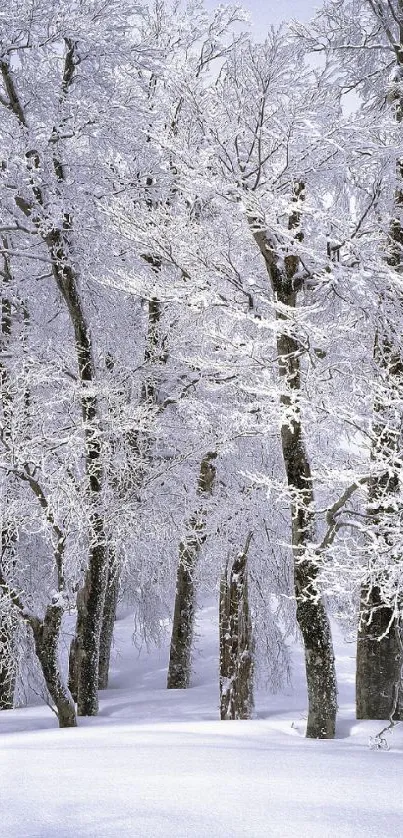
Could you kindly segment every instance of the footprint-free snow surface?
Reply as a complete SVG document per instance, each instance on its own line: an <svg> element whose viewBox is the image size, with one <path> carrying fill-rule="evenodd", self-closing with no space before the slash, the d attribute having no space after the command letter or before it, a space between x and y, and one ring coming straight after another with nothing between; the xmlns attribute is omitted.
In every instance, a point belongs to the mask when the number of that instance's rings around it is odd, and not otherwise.
<svg viewBox="0 0 403 838"><path fill-rule="evenodd" d="M242 838L293 838L400 838L403 834L403 725L388 736L390 751L375 751L368 748L368 741L383 725L377 722L355 722L353 700L353 648L336 635L340 707L338 733L334 742L304 740L306 697L300 656L296 655L294 686L283 695L271 695L260 689L256 697L256 720L244 722L218 721L216 618L214 609L206 606L200 614L192 688L185 691L166 691L167 644L152 653L138 651L131 645L132 621L129 616L117 622L110 689L101 693L100 714L96 719L81 719L77 730L60 730L49 708L36 706L0 713L0 835L9 838Z"/></svg>

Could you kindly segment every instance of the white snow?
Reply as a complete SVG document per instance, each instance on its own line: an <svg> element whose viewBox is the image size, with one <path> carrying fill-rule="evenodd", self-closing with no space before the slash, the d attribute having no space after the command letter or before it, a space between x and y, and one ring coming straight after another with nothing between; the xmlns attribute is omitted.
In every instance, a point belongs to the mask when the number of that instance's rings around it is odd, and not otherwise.
<svg viewBox="0 0 403 838"><path fill-rule="evenodd" d="M205 607L200 616L198 650L195 659L193 685L188 691L166 691L167 646L148 654L144 648L140 655L131 644L132 623L129 616L117 623L111 687L102 693L98 718L81 720L78 729L58 730L56 720L47 707L31 707L0 713L0 788L1 810L0 835L6 838L192 838L293 838L376 838L403 835L402 771L403 767L403 724L388 737L391 748L387 753L368 749L368 739L383 726L377 722L355 722L353 704L353 646L344 644L338 633L337 640L341 708L337 739L331 742L304 740L305 691L301 659L297 656L294 689L273 697L261 689L256 696L256 720L244 722L218 721L216 611L212 607Z"/></svg>

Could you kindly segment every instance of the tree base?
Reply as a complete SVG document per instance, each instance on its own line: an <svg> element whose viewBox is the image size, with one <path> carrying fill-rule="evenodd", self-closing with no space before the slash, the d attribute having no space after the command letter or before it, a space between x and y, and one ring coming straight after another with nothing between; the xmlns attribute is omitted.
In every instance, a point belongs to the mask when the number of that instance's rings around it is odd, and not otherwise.
<svg viewBox="0 0 403 838"><path fill-rule="evenodd" d="M395 721L403 721L403 708L396 700L396 689L400 679L401 662L401 651L396 633L398 629L396 624L392 624L388 634L382 637L390 622L392 615L389 609L382 608L373 614L373 618L370 625L363 624L358 634L357 647L356 692L356 717L360 720L385 720L390 718L392 713Z"/></svg>

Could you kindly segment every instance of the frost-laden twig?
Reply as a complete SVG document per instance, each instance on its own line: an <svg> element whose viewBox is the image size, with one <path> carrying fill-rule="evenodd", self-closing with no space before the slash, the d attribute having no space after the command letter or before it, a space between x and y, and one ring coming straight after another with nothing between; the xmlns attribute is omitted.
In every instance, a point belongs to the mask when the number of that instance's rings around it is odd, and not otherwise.
<svg viewBox="0 0 403 838"><path fill-rule="evenodd" d="M379 733L369 739L369 747L374 750L389 750L389 744L384 735L398 725L403 720L394 718L395 714L398 709L399 699L401 693L403 681L403 648L402 629L400 624L395 626L395 631L400 653L400 664L399 673L394 685L394 692L392 708L389 717L389 724L384 727Z"/></svg>

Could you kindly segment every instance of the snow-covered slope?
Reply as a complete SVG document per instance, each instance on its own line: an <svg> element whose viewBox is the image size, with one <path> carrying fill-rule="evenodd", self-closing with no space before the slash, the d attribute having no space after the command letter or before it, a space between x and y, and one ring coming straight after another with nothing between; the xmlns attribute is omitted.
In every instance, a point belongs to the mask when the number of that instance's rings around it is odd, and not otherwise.
<svg viewBox="0 0 403 838"><path fill-rule="evenodd" d="M166 691L167 648L138 653L131 644L132 623L129 616L117 623L110 689L101 693L101 710L98 718L81 720L78 730L59 730L49 708L35 707L3 712L0 716L0 796L2 801L0 834L6 838L106 838L121 836L145 838L238 838L242 836L282 838L374 838L403 835L402 771L403 767L403 731L397 727L389 738L390 752L370 751L367 739L381 728L379 722L355 722L353 707L353 649L337 638L341 711L337 739L329 743L303 739L306 700L301 659L296 661L294 689L286 695L270 696L260 689L256 702L256 720L245 722L219 722L218 715L216 614L213 607L205 607L200 615L193 685L188 691Z"/></svg>

